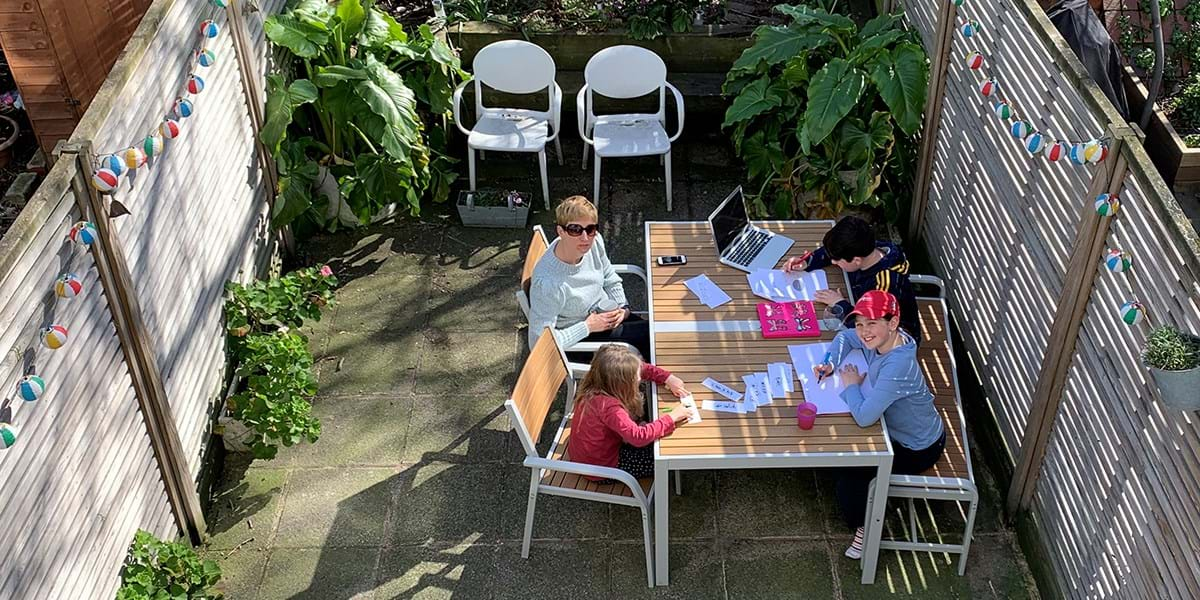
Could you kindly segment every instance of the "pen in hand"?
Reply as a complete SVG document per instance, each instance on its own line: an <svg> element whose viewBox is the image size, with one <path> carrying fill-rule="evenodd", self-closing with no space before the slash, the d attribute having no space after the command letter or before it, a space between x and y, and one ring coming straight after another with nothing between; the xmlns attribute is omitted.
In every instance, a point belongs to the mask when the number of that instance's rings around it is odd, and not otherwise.
<svg viewBox="0 0 1200 600"><path fill-rule="evenodd" d="M830 364L831 358L831 352L827 352L824 357L821 366L823 367L826 365ZM817 385L819 385L823 380L825 374L823 368L822 370L818 375Z"/></svg>

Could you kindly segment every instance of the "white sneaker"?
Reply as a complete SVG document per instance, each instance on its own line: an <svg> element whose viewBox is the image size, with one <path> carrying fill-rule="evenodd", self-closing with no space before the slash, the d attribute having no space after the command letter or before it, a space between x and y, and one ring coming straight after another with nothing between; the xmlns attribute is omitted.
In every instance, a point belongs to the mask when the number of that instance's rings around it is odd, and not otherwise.
<svg viewBox="0 0 1200 600"><path fill-rule="evenodd" d="M851 544L845 551L845 556L852 559L857 560L861 559L863 550L864 529L860 526L856 531L856 532Z"/></svg>

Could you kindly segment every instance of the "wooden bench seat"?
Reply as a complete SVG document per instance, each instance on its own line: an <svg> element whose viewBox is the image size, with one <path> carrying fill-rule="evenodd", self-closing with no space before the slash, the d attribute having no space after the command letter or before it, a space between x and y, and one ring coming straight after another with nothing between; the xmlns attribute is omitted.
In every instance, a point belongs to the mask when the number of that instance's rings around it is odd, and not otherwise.
<svg viewBox="0 0 1200 600"><path fill-rule="evenodd" d="M627 497L633 497L632 490L626 485L619 483L602 483L594 481L580 475L558 471L546 471L540 482L544 485L560 488L586 491L603 494L610 494ZM566 423L561 430L562 432L555 444L554 448L550 453L550 458L556 460L569 461L568 450L568 442L570 435L570 423ZM637 481L645 494L649 495L653 484L653 478L642 478Z"/></svg>

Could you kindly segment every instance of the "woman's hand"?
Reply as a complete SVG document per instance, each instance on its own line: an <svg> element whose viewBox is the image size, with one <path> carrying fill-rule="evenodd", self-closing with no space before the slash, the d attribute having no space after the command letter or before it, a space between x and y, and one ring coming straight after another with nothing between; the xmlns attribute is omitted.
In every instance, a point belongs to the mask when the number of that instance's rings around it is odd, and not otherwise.
<svg viewBox="0 0 1200 600"><path fill-rule="evenodd" d="M670 415L677 425L682 422L686 422L691 416L691 410L685 407L681 404L673 409L667 414Z"/></svg>
<svg viewBox="0 0 1200 600"><path fill-rule="evenodd" d="M832 306L843 300L843 296L839 292L828 289L823 290L819 290L814 293L814 300L828 306Z"/></svg>
<svg viewBox="0 0 1200 600"><path fill-rule="evenodd" d="M860 373L855 365L852 364L848 364L842 367L841 374L843 385L861 385L864 380L864 376Z"/></svg>
<svg viewBox="0 0 1200 600"><path fill-rule="evenodd" d="M593 333L610 330L616 327L618 322L617 318L619 314L624 312L623 309L602 313L594 313L588 316L586 320L589 332Z"/></svg>
<svg viewBox="0 0 1200 600"><path fill-rule="evenodd" d="M683 381L678 377L674 375L670 375L664 384L672 393L676 397L681 398L689 394L684 385Z"/></svg>
<svg viewBox="0 0 1200 600"><path fill-rule="evenodd" d="M631 310L627 307L623 307L611 312L617 313L617 318L616 323L613 328L620 326L628 317L631 313Z"/></svg>
<svg viewBox="0 0 1200 600"><path fill-rule="evenodd" d="M793 257L788 259L783 266L783 272L790 273L797 271L806 271L808 255L800 257Z"/></svg>

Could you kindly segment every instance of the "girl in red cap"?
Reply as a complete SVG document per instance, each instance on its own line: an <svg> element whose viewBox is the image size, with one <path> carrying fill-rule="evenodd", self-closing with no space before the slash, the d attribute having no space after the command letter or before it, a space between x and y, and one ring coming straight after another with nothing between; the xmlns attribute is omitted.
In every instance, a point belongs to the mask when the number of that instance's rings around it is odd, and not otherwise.
<svg viewBox="0 0 1200 600"><path fill-rule="evenodd" d="M874 425L885 414L894 454L892 474L919 474L932 467L941 457L945 443L945 430L917 359L915 340L900 327L900 310L896 298L890 293L873 289L862 295L851 314L857 316L854 330L840 331L831 345L829 363L814 365L813 370L818 377L830 376L850 351L862 350L869 368L865 376L852 364L845 365L840 372L845 388L841 394L859 427ZM855 536L845 555L854 559L861 558L868 487L876 469L848 469L838 476L837 495L843 517L849 526L856 529ZM864 392L864 380L869 384Z"/></svg>

